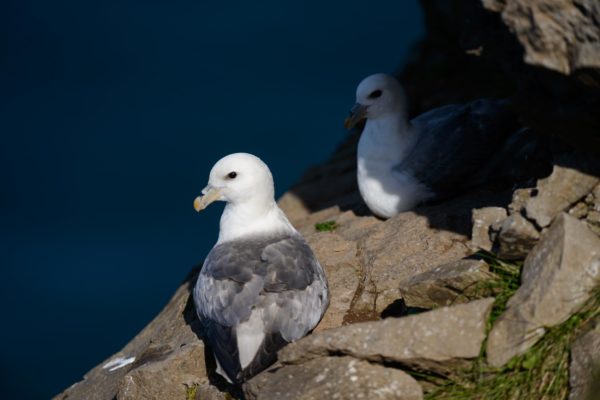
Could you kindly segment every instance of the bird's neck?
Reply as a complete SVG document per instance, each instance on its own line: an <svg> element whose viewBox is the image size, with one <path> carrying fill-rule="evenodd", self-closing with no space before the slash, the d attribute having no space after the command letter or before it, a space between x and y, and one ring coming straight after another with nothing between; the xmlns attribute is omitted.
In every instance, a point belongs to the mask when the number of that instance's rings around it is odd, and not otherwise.
<svg viewBox="0 0 600 400"><path fill-rule="evenodd" d="M220 224L220 232L217 244L243 237L250 234L255 235L267 235L285 233L292 233L296 231L273 199L266 201L247 199L249 200L237 203L228 203L225 208L221 217Z"/></svg>
<svg viewBox="0 0 600 400"><path fill-rule="evenodd" d="M360 139L358 149L358 153L359 159L380 163L391 164L399 164L415 143L415 133L406 119L403 113L398 112L380 117L376 119L368 119Z"/></svg>

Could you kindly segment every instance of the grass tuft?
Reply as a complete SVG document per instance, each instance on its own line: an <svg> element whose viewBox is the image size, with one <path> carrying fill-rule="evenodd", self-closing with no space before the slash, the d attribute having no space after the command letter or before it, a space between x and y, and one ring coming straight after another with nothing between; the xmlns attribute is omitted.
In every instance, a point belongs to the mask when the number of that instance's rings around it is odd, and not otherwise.
<svg viewBox="0 0 600 400"><path fill-rule="evenodd" d="M493 324L500 315L506 310L506 306L508 301L520 286L520 277L522 266L522 262L510 262L502 260L492 253L481 251L476 254L487 262L491 271L499 278L479 283L480 289L488 293L494 293L495 300L490 317L488 321L488 332Z"/></svg>
<svg viewBox="0 0 600 400"><path fill-rule="evenodd" d="M194 384L190 386L187 386L186 384L186 400L195 400L196 398L199 385L198 384Z"/></svg>
<svg viewBox="0 0 600 400"><path fill-rule="evenodd" d="M332 220L331 220L320 223L316 223L315 225L315 229L320 232L330 232L335 230L338 226L336 222Z"/></svg>
<svg viewBox="0 0 600 400"><path fill-rule="evenodd" d="M529 399L552 400L566 400L569 392L569 351L573 341L593 319L600 317L600 288L596 289L590 299L582 309L560 325L548 329L543 338L524 354L513 358L507 365L501 368L491 368L485 364L484 344L480 356L468 371L458 371L456 375L442 381L440 386L426 394L425 400L508 400ZM506 303L519 286L521 264L501 260L489 253L478 253L490 264L490 269L499 276L498 280L484 283L487 285L492 285L496 298L488 324L488 331L506 308Z"/></svg>

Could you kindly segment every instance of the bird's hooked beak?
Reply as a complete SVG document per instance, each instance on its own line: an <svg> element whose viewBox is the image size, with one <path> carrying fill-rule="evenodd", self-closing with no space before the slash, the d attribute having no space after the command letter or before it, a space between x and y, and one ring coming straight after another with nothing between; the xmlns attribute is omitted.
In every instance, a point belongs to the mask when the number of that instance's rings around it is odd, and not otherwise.
<svg viewBox="0 0 600 400"><path fill-rule="evenodd" d="M344 123L344 127L348 130L352 129L355 126L362 120L366 118L366 115L368 110L368 106L363 105L357 102L350 110L350 115L345 119Z"/></svg>
<svg viewBox="0 0 600 400"><path fill-rule="evenodd" d="M194 203L194 209L198 212L202 211L209 206L213 202L221 199L222 195L219 189L215 188L208 184L202 191L203 196L199 196L195 198Z"/></svg>

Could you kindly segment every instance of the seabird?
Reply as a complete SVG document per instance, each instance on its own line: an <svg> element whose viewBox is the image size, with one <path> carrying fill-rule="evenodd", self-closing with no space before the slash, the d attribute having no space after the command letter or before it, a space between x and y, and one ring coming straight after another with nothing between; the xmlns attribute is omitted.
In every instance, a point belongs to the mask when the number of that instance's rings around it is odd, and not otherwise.
<svg viewBox="0 0 600 400"><path fill-rule="evenodd" d="M485 182L491 174L491 161L510 135L517 130L516 120L506 100L479 99L462 105L448 105L433 109L407 122L405 115L405 99L401 85L394 77L386 74L374 74L361 81L356 90L356 103L344 124L348 130L365 118L366 124L358 142L357 161L357 177L360 193L366 204L374 214L383 218L389 218L403 211L410 210L421 202L442 199L453 195L466 188Z"/></svg>
<svg viewBox="0 0 600 400"><path fill-rule="evenodd" d="M240 384L276 362L276 352L287 344L305 336L317 325L328 307L329 301L328 285L324 271L302 235L293 227L274 200L274 185L272 175L266 164L257 157L246 153L236 153L224 157L215 164L210 173L208 185L202 190L203 196L195 198L194 205L196 211L202 210L215 201L227 202L221 217L218 241L208 255L201 270L193 293L196 310L204 329L205 340L213 351L217 365L217 372L233 384Z"/></svg>

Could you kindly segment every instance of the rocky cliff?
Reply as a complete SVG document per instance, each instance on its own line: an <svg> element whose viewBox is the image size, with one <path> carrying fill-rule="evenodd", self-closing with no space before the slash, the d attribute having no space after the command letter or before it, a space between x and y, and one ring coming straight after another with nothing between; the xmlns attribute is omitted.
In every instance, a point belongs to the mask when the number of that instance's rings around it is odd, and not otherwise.
<svg viewBox="0 0 600 400"><path fill-rule="evenodd" d="M595 0L423 0L428 34L415 50L410 63L398 74L409 94L413 116L436 105L488 96L510 97L533 139L523 145L534 145L525 165L508 159L505 166L513 180L489 184L442 203L425 205L385 221L372 217L357 194L355 176L355 133L324 164L314 167L278 202L295 226L305 235L326 270L331 288L331 307L313 334L281 350L278 364L251 380L242 389L247 399L379 398L384 399L503 399L510 398L583 399L597 392L589 388L594 368L600 361L600 162L600 64L600 4ZM57 395L55 399L231 399L231 390L214 372L214 365L203 345L189 293L198 270L193 270L161 313L123 349L91 370L84 379Z"/></svg>

